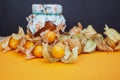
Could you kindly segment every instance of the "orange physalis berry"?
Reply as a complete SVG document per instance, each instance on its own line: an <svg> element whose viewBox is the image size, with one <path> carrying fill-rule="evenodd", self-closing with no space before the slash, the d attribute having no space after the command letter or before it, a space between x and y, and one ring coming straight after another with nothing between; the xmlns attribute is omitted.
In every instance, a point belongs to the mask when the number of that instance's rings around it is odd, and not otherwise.
<svg viewBox="0 0 120 80"><path fill-rule="evenodd" d="M15 39L11 37L9 41L9 47L12 49L16 49L19 43L19 40Z"/></svg>
<svg viewBox="0 0 120 80"><path fill-rule="evenodd" d="M55 33L56 32L50 31L49 30L46 34L46 37L48 41L48 43L53 43L57 37Z"/></svg>
<svg viewBox="0 0 120 80"><path fill-rule="evenodd" d="M52 55L56 58L61 58L65 55L64 50L64 48L62 46L56 45L54 47L53 45L52 51Z"/></svg>
<svg viewBox="0 0 120 80"><path fill-rule="evenodd" d="M43 47L39 45L40 46L36 46L33 51L33 54L37 57L42 57L42 55Z"/></svg>
<svg viewBox="0 0 120 80"><path fill-rule="evenodd" d="M24 43L24 48L27 49L31 48L33 45L34 47L34 43L31 41L26 41L25 45Z"/></svg>

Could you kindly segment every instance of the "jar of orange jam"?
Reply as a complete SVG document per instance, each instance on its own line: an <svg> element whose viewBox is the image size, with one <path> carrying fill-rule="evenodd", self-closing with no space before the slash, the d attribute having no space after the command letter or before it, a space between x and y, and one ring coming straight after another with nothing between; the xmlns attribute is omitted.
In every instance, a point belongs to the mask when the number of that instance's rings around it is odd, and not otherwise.
<svg viewBox="0 0 120 80"><path fill-rule="evenodd" d="M35 33L36 37L38 34L39 36L41 32L47 29L54 30L55 30L58 25L63 24L64 26L65 27L66 27L64 15L63 17L62 12L63 9L61 5L59 4L33 4L32 7L32 14L28 17L27 18L28 23L27 27L34 36Z"/></svg>

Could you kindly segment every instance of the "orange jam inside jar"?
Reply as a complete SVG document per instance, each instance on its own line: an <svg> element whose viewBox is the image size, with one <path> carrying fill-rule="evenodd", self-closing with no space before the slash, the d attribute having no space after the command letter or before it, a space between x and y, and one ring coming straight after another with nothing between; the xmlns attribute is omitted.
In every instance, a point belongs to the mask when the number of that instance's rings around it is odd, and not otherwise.
<svg viewBox="0 0 120 80"><path fill-rule="evenodd" d="M41 35L39 34L44 31L49 29L50 30L55 30L57 26L61 25L60 24L64 25L64 30L66 26L65 21L65 19L63 15L62 16L62 11L63 9L61 5L59 4L33 4L32 7L32 14L28 17L27 18L28 23L27 27L33 35L37 36ZM62 31L64 31L63 29Z"/></svg>

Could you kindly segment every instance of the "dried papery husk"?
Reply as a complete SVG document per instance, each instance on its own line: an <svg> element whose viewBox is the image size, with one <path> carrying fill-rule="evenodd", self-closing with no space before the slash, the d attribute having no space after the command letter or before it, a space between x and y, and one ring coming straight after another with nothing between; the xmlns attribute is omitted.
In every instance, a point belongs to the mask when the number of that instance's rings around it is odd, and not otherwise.
<svg viewBox="0 0 120 80"><path fill-rule="evenodd" d="M31 41L25 38L22 38L21 41L18 46L16 50L14 51L18 52L21 52L25 54L25 58L28 59L30 59L35 58L35 57L32 52L35 47L37 44L34 45L27 49L26 50L24 46L26 42L27 41ZM33 42L33 41L32 40L32 42Z"/></svg>
<svg viewBox="0 0 120 80"><path fill-rule="evenodd" d="M35 57L32 52L36 45L33 46L28 49L25 49L26 58L25 56L26 59L31 59L35 58Z"/></svg>
<svg viewBox="0 0 120 80"><path fill-rule="evenodd" d="M37 41L43 39L39 36L37 36L35 37L36 36L31 36L28 34L26 34L26 35L21 38L23 38L30 41Z"/></svg>
<svg viewBox="0 0 120 80"><path fill-rule="evenodd" d="M42 45L42 43L39 39L39 41L35 41L35 45Z"/></svg>
<svg viewBox="0 0 120 80"><path fill-rule="evenodd" d="M12 49L10 47L7 47L1 51L4 53L10 51Z"/></svg>
<svg viewBox="0 0 120 80"><path fill-rule="evenodd" d="M18 52L26 53L25 52L24 44L26 43L27 39L23 38L19 40L21 41L20 42L16 49L13 51Z"/></svg>
<svg viewBox="0 0 120 80"><path fill-rule="evenodd" d="M0 37L0 44L2 44L2 43L5 39L7 37Z"/></svg>
<svg viewBox="0 0 120 80"><path fill-rule="evenodd" d="M94 36L97 32L95 30L92 25L88 25L88 27L84 29L83 29L81 33L87 38L90 39L90 38L94 38Z"/></svg>
<svg viewBox="0 0 120 80"><path fill-rule="evenodd" d="M5 38L4 39L1 43L1 46L4 50L7 46L8 48L10 38L12 37L10 36L9 36Z"/></svg>
<svg viewBox="0 0 120 80"><path fill-rule="evenodd" d="M100 34L96 34L95 39L94 39L97 44L97 50L100 51L113 51L113 49L107 45L105 41L103 36Z"/></svg>
<svg viewBox="0 0 120 80"><path fill-rule="evenodd" d="M30 38L29 39L24 37L25 38L20 39L20 42L18 46L16 47L18 48L13 51L17 52L21 52L25 54L25 58L28 59L30 59L35 58L35 57L32 52L35 46L37 45L41 45L42 44L41 41L37 41L41 38L38 37ZM28 49L25 49L24 47L24 43L25 45L26 41L31 41L35 43L35 45L34 45Z"/></svg>
<svg viewBox="0 0 120 80"><path fill-rule="evenodd" d="M24 31L22 27L19 27L18 33L16 33L18 34L14 33L11 35L14 39L18 40L22 38L24 35L25 37L25 35Z"/></svg>
<svg viewBox="0 0 120 80"><path fill-rule="evenodd" d="M109 28L106 24L104 30L105 30L104 34L116 43L120 40L120 35L115 29L111 28Z"/></svg>
<svg viewBox="0 0 120 80"><path fill-rule="evenodd" d="M25 39L33 42L33 43L42 45L42 38L39 36L35 37L29 38L25 38Z"/></svg>
<svg viewBox="0 0 120 80"><path fill-rule="evenodd" d="M32 50L32 48L28 49L25 49L24 47L24 43L25 45L26 41L32 41L32 42L36 44L34 45L41 45L42 44L41 39L41 37L40 36L34 37L29 36L22 34L24 35L20 38L22 39L18 39L20 40L19 46L18 44L17 49L15 49L15 52L21 52L25 54L27 54L31 52ZM30 58L32 56L27 57Z"/></svg>
<svg viewBox="0 0 120 80"><path fill-rule="evenodd" d="M70 37L66 40L68 45L69 45L69 49L72 50L72 48L76 46L75 42L76 41L70 38L72 37Z"/></svg>
<svg viewBox="0 0 120 80"><path fill-rule="evenodd" d="M43 44L43 56L47 61L52 62L56 62L60 60L61 59L54 58L51 53L51 48L48 44L44 43Z"/></svg>
<svg viewBox="0 0 120 80"><path fill-rule="evenodd" d="M79 40L76 40L76 45L78 48L78 55L80 55L82 51L82 49L83 49L81 44Z"/></svg>
<svg viewBox="0 0 120 80"><path fill-rule="evenodd" d="M61 23L61 24L58 25L54 31L57 33L60 33L61 31L64 32L66 27L65 25Z"/></svg>
<svg viewBox="0 0 120 80"><path fill-rule="evenodd" d="M3 49L1 45L5 38L6 37L0 37L0 51L4 50Z"/></svg>
<svg viewBox="0 0 120 80"><path fill-rule="evenodd" d="M113 49L116 51L120 51L120 41L118 41L115 48Z"/></svg>
<svg viewBox="0 0 120 80"><path fill-rule="evenodd" d="M66 46L61 42L57 42L59 43L54 44L60 46L64 48Z"/></svg>
<svg viewBox="0 0 120 80"><path fill-rule="evenodd" d="M2 40L1 45L1 46L3 50L3 52L6 52L12 49L9 47L9 43L11 36L9 36L3 39L5 40Z"/></svg>
<svg viewBox="0 0 120 80"><path fill-rule="evenodd" d="M83 49L83 52L88 52L86 53L92 52L96 50L96 44L97 46L96 42L91 39L87 41Z"/></svg>
<svg viewBox="0 0 120 80"><path fill-rule="evenodd" d="M70 34L75 35L76 34L80 34L81 30L82 29L77 26L73 26L72 30L71 28L70 30Z"/></svg>
<svg viewBox="0 0 120 80"><path fill-rule="evenodd" d="M59 41L65 41L70 37L67 35L60 35L59 37Z"/></svg>
<svg viewBox="0 0 120 80"><path fill-rule="evenodd" d="M75 38L74 42L75 40L75 47L78 47L78 56L82 51L82 47L81 43L78 38Z"/></svg>
<svg viewBox="0 0 120 80"><path fill-rule="evenodd" d="M82 30L83 26L81 22L78 22L77 26Z"/></svg>
<svg viewBox="0 0 120 80"><path fill-rule="evenodd" d="M39 36L32 38L34 42L35 41L40 41L41 39L41 37Z"/></svg>
<svg viewBox="0 0 120 80"><path fill-rule="evenodd" d="M5 38L6 39L2 42L1 46L4 50L2 51L5 52L11 50L11 48L9 46L9 42L11 38L13 38L17 40L20 40L24 35L25 37L25 34L22 28L20 27L19 26L18 34L13 33L13 34ZM19 46L19 45L18 44L18 46Z"/></svg>
<svg viewBox="0 0 120 80"><path fill-rule="evenodd" d="M76 38L80 39L84 36L81 34L74 34L76 35L71 35L71 36L74 40Z"/></svg>
<svg viewBox="0 0 120 80"><path fill-rule="evenodd" d="M83 27L81 23L79 21L77 26L72 26L74 27L70 29L70 34L73 35L80 34Z"/></svg>
<svg viewBox="0 0 120 80"><path fill-rule="evenodd" d="M65 55L61 60L62 62L67 63L71 63L75 62L78 57L78 47L77 46L72 49L72 51L70 50L68 46L66 46L65 49Z"/></svg>
<svg viewBox="0 0 120 80"><path fill-rule="evenodd" d="M76 38L72 39L74 38L69 38L65 41L67 41L70 49L71 51L74 47L78 47L78 53L79 55L82 51L82 46L78 38Z"/></svg>
<svg viewBox="0 0 120 80"><path fill-rule="evenodd" d="M84 47L88 39L87 38L83 36L84 37L82 37L79 39L81 44L82 48Z"/></svg>
<svg viewBox="0 0 120 80"><path fill-rule="evenodd" d="M43 32L40 34L40 35L42 39L43 42L48 43L47 37L44 35L49 31L47 30Z"/></svg>
<svg viewBox="0 0 120 80"><path fill-rule="evenodd" d="M25 40L31 41L35 43L38 42L42 43L41 40L42 42L42 38L40 36L34 37L29 37L25 36L21 39L27 39Z"/></svg>
<svg viewBox="0 0 120 80"><path fill-rule="evenodd" d="M28 33L26 34L30 36L28 37L34 37L34 36L31 32L29 28L28 27L26 32Z"/></svg>
<svg viewBox="0 0 120 80"><path fill-rule="evenodd" d="M116 44L115 42L108 37L106 37L105 40L108 46L112 48L113 50L115 48Z"/></svg>

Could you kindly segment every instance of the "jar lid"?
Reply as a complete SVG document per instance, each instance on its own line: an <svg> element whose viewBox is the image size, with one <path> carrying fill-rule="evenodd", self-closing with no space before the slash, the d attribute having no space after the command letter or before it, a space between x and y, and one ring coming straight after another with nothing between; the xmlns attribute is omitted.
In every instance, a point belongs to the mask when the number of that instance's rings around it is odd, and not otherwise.
<svg viewBox="0 0 120 80"><path fill-rule="evenodd" d="M51 15L54 14L52 15L57 14L62 14L62 6L59 4L33 4L32 6L32 10L33 14L46 14L50 15L49 14Z"/></svg>

